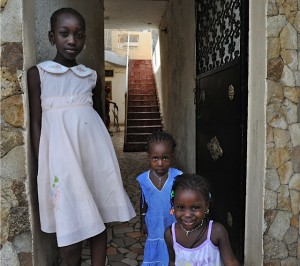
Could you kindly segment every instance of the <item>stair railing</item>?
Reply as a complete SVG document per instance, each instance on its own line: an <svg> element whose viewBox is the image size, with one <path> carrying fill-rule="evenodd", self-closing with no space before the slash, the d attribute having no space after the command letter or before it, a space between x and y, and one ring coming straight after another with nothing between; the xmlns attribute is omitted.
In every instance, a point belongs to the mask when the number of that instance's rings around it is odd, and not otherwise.
<svg viewBox="0 0 300 266"><path fill-rule="evenodd" d="M128 88L129 70L129 47L130 35L128 31L127 42L127 54L126 71L126 75L125 92L125 117L124 134L124 145L125 145L127 137L127 122L128 104Z"/></svg>
<svg viewBox="0 0 300 266"><path fill-rule="evenodd" d="M108 102L113 105L112 113L113 115L113 123L116 131L119 132L120 132L120 128L119 123L118 113L119 109L116 103L111 101Z"/></svg>

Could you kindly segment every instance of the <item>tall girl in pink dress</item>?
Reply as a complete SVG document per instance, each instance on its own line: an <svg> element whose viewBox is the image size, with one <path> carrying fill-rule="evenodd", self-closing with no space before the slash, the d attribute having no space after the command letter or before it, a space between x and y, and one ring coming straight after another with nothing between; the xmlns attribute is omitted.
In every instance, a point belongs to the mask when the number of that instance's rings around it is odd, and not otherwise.
<svg viewBox="0 0 300 266"><path fill-rule="evenodd" d="M95 71L83 65L77 63L76 57L85 47L85 20L76 10L69 8L62 8L53 13L51 17L51 29L49 33L49 41L56 46L57 54L53 60L40 63L28 70L28 82L30 109L31 134L34 151L38 158L38 190L41 230L47 233L56 233L64 264L73 266L80 265L82 244L82 240L89 239L91 249L92 265L105 265L106 249L106 230L105 223L116 221L127 221L135 216L135 212L124 189L117 160L110 136L101 118L102 114L101 91L101 80Z"/></svg>

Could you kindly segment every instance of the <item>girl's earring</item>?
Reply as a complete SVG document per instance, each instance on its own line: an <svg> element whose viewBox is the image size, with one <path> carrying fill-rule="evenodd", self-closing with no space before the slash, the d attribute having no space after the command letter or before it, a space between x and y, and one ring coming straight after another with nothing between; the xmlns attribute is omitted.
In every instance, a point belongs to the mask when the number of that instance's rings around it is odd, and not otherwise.
<svg viewBox="0 0 300 266"><path fill-rule="evenodd" d="M86 48L86 44L84 44L83 49L84 51Z"/></svg>
<svg viewBox="0 0 300 266"><path fill-rule="evenodd" d="M207 215L209 214L209 210L208 208L205 212L206 216Z"/></svg>
<svg viewBox="0 0 300 266"><path fill-rule="evenodd" d="M174 215L174 208L172 207L170 211L170 214L173 215Z"/></svg>

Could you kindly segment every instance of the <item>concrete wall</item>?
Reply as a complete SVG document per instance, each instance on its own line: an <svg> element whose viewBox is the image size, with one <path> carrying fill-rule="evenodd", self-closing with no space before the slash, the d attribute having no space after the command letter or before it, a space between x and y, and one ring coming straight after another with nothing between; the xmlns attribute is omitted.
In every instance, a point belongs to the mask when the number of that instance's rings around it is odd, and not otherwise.
<svg viewBox="0 0 300 266"><path fill-rule="evenodd" d="M39 222L36 182L36 162L32 153L30 140L28 102L26 71L31 66L46 59L53 59L55 52L49 44L48 36L50 14L59 7L70 6L79 10L87 20L87 48L78 61L83 63L99 71L104 83L103 10L103 2L97 0L89 1L89 4L79 0L73 1L64 1L4 0L1 4L1 106L1 242L3 246L0 253L0 264L13 266L22 265L55 265L57 261L57 247L54 235L45 234L41 232Z"/></svg>
<svg viewBox="0 0 300 266"><path fill-rule="evenodd" d="M166 31L160 31L161 69L161 75L162 79L160 96L160 101L162 108L163 119L166 130L172 134L177 142L176 155L176 160L184 171L195 172L195 115L194 96L193 89L195 88L194 69L194 50L195 35L194 0L188 0L183 1L177 0L173 0L168 2L167 9L163 16L160 28Z"/></svg>
<svg viewBox="0 0 300 266"><path fill-rule="evenodd" d="M153 70L157 89L159 102L161 102L162 94L161 74L161 59L160 44L159 37L158 40L155 46L152 59ZM160 106L162 107L161 103Z"/></svg>
<svg viewBox="0 0 300 266"><path fill-rule="evenodd" d="M119 120L119 124L124 126L125 122L125 103L126 81L126 67L116 66L114 66L108 63L106 63L105 69L108 70L114 70L114 77L105 77L105 81L111 81L112 83L112 101L116 103L119 109L118 114ZM112 111L113 107L114 106L110 105L110 116L111 126L113 126L113 115ZM113 128L109 129L113 131Z"/></svg>
<svg viewBox="0 0 300 266"><path fill-rule="evenodd" d="M129 51L129 59L140 60L148 60L152 59L152 34L151 32L143 31L130 31L112 30L111 32L112 36L111 49L118 54L123 55L127 55L127 48L123 49L119 47L120 43L118 43L120 33L121 34L138 35L139 37L138 46L134 48L130 48ZM125 45L127 45L126 42Z"/></svg>

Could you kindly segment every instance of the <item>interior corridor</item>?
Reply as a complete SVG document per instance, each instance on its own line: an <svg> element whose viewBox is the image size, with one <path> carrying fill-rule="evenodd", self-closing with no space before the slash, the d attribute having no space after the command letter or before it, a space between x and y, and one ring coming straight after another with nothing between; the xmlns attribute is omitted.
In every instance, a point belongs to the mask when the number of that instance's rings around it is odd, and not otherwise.
<svg viewBox="0 0 300 266"><path fill-rule="evenodd" d="M136 211L137 215L136 217L125 223L114 223L108 224L108 240L107 261L107 265L114 266L141 265L143 258L143 246L146 238L140 234L139 211L140 190L136 178L138 174L148 169L148 164L146 152L123 152L124 132L124 128L121 127L121 132L113 132L112 139L120 166L124 186ZM90 253L88 243L85 241L82 256L83 259L82 266L91 265Z"/></svg>

